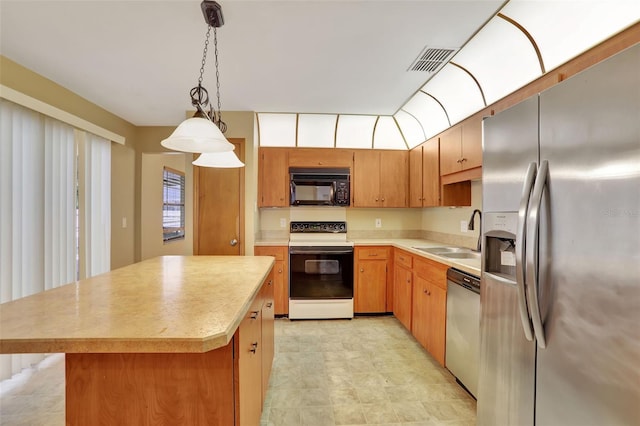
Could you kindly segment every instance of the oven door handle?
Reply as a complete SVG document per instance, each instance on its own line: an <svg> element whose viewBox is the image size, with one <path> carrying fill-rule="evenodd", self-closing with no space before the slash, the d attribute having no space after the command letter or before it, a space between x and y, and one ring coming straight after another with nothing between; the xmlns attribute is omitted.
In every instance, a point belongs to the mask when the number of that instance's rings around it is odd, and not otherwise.
<svg viewBox="0 0 640 426"><path fill-rule="evenodd" d="M319 249L315 250L308 250L290 249L289 252L291 254L329 254L327 255L336 254L351 254L353 253L353 249L341 250L323 250Z"/></svg>

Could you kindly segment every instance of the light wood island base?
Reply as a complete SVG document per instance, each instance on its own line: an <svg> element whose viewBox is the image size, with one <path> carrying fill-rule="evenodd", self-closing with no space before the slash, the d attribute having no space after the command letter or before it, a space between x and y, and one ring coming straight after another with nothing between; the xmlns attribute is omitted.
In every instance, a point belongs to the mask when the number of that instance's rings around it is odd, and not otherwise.
<svg viewBox="0 0 640 426"><path fill-rule="evenodd" d="M206 353L161 354L132 353L116 354L111 353L95 354L66 354L66 425L76 425L106 424L113 425L213 425L226 426L234 424L234 371L233 342L226 346Z"/></svg>
<svg viewBox="0 0 640 426"><path fill-rule="evenodd" d="M0 310L0 353L64 352L66 372L66 425L181 425L258 426L274 355L274 258L261 256L166 256L148 260L84 280L3 304Z"/></svg>

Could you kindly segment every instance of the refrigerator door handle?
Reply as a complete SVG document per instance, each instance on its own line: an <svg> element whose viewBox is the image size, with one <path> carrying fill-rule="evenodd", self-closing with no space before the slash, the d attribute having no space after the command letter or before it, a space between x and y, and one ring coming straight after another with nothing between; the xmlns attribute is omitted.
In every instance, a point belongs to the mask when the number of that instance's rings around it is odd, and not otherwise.
<svg viewBox="0 0 640 426"><path fill-rule="evenodd" d="M516 245L515 249L516 263L516 272L517 294L519 311L525 337L529 341L533 341L533 332L527 304L525 286L525 241L527 217L529 202L536 175L537 165L535 162L531 162L528 167L522 191L518 214L518 220L516 234Z"/></svg>
<svg viewBox="0 0 640 426"><path fill-rule="evenodd" d="M542 161L537 174L538 175L533 190L527 222L526 251L526 283L531 316L536 339L540 348L546 348L546 341L540 311L539 299L538 295L539 289L538 259L539 241L538 235L540 220L540 210L544 189L546 185L548 176L548 160Z"/></svg>

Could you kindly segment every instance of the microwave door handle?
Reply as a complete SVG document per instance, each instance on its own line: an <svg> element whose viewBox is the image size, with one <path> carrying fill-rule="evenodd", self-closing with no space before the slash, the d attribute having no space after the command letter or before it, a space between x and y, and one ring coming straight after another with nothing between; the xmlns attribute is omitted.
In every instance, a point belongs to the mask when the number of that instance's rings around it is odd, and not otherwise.
<svg viewBox="0 0 640 426"><path fill-rule="evenodd" d="M330 198L332 206L337 204L336 196L337 188L337 183L336 181L332 181L331 186L331 191Z"/></svg>
<svg viewBox="0 0 640 426"><path fill-rule="evenodd" d="M294 205L296 204L295 195L295 183L292 179L290 182L290 205Z"/></svg>

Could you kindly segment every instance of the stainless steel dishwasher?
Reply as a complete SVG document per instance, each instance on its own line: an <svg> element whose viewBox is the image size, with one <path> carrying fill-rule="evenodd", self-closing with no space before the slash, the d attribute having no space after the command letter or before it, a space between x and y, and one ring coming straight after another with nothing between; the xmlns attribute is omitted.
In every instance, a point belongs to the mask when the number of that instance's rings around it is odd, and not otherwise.
<svg viewBox="0 0 640 426"><path fill-rule="evenodd" d="M447 272L447 309L446 332L446 349L445 366L472 395L477 398L479 358L479 340L480 302L480 279L474 276L458 270L451 268Z"/></svg>

